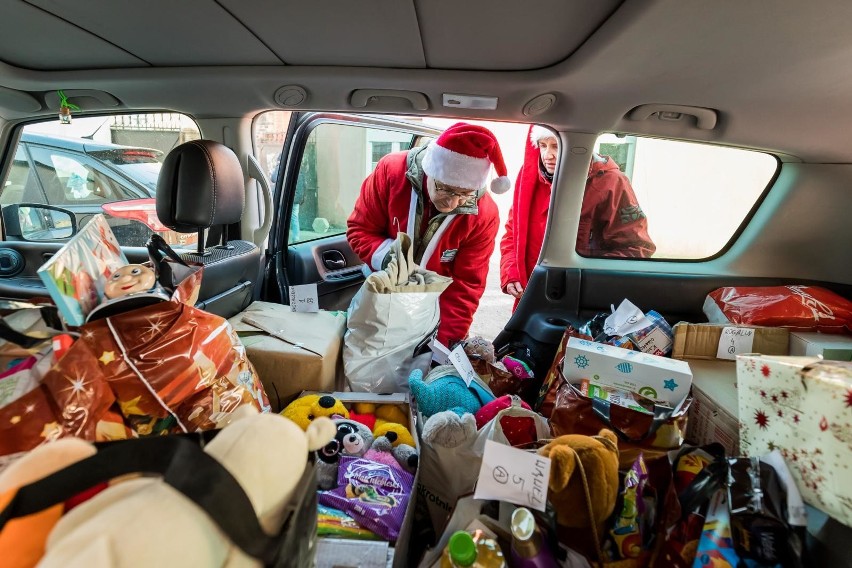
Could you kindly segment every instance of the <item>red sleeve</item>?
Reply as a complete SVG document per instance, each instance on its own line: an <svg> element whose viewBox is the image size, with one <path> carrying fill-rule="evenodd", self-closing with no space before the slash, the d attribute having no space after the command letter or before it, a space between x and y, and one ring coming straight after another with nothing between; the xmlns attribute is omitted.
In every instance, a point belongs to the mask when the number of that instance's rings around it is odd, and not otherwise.
<svg viewBox="0 0 852 568"><path fill-rule="evenodd" d="M501 260L500 261L500 281L501 289L505 294L507 285L512 282L520 282L520 272L517 266L517 259L514 234L514 217L513 213L514 207L510 207L504 233L500 243Z"/></svg>
<svg viewBox="0 0 852 568"><path fill-rule="evenodd" d="M499 215L493 202L481 209L477 221L473 223L468 238L461 243L453 263L453 281L440 297L441 322L439 326L438 339L445 345L450 346L454 343L466 338L474 315L485 288L489 265L489 260L494 250L499 223Z"/></svg>
<svg viewBox="0 0 852 568"><path fill-rule="evenodd" d="M622 257L645 258L649 257L655 252L656 248L648 233L647 226L647 218L639 205L633 189L628 178L622 174L615 174L611 183L612 190L607 210L601 212L601 231L604 250L602 256L607 257Z"/></svg>
<svg viewBox="0 0 852 568"><path fill-rule="evenodd" d="M388 207L390 187L387 177L387 164L384 158L377 164L376 169L363 182L353 210L347 222L347 230L346 235L350 246L360 259L369 265L376 250L391 236L387 234L387 228L389 224L389 212Z"/></svg>

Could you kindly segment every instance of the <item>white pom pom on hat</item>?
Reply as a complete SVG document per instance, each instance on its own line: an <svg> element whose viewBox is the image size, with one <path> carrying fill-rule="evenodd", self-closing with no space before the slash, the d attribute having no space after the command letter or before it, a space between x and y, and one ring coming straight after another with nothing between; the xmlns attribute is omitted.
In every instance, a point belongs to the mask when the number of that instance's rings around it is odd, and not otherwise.
<svg viewBox="0 0 852 568"><path fill-rule="evenodd" d="M485 186L492 164L498 176L492 180L490 188L493 193L499 194L507 192L511 186L504 160L498 143L493 133L484 127L463 123L457 123L445 130L437 140L428 146L422 164L423 169L427 176L450 186L473 190L477 190Z"/></svg>

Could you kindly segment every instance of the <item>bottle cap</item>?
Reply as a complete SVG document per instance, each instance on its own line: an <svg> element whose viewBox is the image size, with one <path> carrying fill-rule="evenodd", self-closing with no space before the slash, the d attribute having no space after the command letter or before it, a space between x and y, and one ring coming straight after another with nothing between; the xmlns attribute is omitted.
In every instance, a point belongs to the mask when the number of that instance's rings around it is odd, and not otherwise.
<svg viewBox="0 0 852 568"><path fill-rule="evenodd" d="M513 536L518 540L525 541L531 539L535 531L536 522L534 517L529 509L523 507L519 507L512 513L511 520L511 531Z"/></svg>
<svg viewBox="0 0 852 568"><path fill-rule="evenodd" d="M470 566L476 561L477 555L477 548L471 535L464 531L456 531L450 538L448 546L450 557L455 564L462 566Z"/></svg>

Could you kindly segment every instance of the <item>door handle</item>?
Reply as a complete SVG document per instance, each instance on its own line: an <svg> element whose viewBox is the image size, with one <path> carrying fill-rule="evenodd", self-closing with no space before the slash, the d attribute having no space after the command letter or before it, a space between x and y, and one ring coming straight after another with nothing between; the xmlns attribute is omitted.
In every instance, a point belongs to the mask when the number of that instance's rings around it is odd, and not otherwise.
<svg viewBox="0 0 852 568"><path fill-rule="evenodd" d="M331 269L340 269L346 267L346 263L344 260L326 259L325 262L326 266Z"/></svg>
<svg viewBox="0 0 852 568"><path fill-rule="evenodd" d="M322 252L322 259L325 267L330 270L341 270L347 266L347 262L345 256L339 250L331 249Z"/></svg>

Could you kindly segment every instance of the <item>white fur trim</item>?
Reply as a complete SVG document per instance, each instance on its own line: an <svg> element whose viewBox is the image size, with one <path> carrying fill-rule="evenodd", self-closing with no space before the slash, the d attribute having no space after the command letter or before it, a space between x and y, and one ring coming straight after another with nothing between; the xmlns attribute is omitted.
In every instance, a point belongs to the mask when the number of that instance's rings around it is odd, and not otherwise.
<svg viewBox="0 0 852 568"><path fill-rule="evenodd" d="M545 138L558 138L553 132L546 128L538 125L534 125L531 130L530 135L530 142L533 147L537 147L539 141Z"/></svg>
<svg viewBox="0 0 852 568"><path fill-rule="evenodd" d="M425 267L428 262L435 251L440 240L443 234L458 215L456 214L452 214L446 216L427 246L420 262L420 267Z"/></svg>
<svg viewBox="0 0 852 568"><path fill-rule="evenodd" d="M496 194L502 194L507 192L511 187L511 183L510 179L506 176L502 176L494 179L491 183L491 191Z"/></svg>
<svg viewBox="0 0 852 568"><path fill-rule="evenodd" d="M418 200L419 200L417 192L412 187L410 202L408 220L407 218L406 232L411 238L411 242L415 243L414 229L416 218L416 212Z"/></svg>
<svg viewBox="0 0 852 568"><path fill-rule="evenodd" d="M435 143L431 143L428 147L422 162L422 167L427 176L448 185L469 190L478 190L485 186L492 164L488 158L476 158L450 150Z"/></svg>
<svg viewBox="0 0 852 568"><path fill-rule="evenodd" d="M371 257L371 267L376 271L382 270L382 263L385 257L390 250L394 240L390 239L386 239L376 250Z"/></svg>

